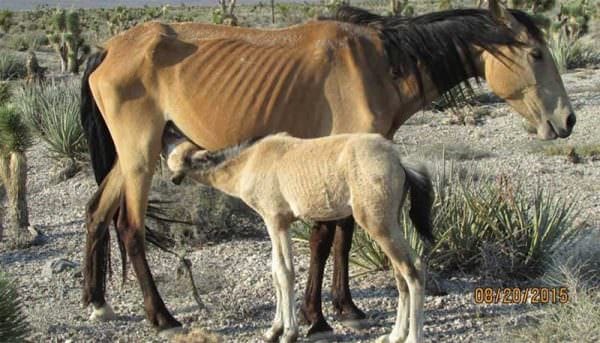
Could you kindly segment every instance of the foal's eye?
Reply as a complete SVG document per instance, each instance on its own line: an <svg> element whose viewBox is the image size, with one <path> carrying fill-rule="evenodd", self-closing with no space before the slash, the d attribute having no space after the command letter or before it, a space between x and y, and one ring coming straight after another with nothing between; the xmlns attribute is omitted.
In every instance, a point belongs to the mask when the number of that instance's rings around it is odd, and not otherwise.
<svg viewBox="0 0 600 343"><path fill-rule="evenodd" d="M542 51L541 50L536 48L531 51L530 54L534 60L541 60L543 57Z"/></svg>

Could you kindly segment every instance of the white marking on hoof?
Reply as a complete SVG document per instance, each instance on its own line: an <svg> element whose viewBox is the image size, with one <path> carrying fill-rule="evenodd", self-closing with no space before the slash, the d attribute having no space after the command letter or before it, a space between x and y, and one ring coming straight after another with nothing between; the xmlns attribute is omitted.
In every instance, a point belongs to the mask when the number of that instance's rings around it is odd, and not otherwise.
<svg viewBox="0 0 600 343"><path fill-rule="evenodd" d="M388 335L384 335L382 336L381 336L374 342L379 343L387 343L391 342L389 341L389 337Z"/></svg>
<svg viewBox="0 0 600 343"><path fill-rule="evenodd" d="M361 330L367 328L371 326L369 321L366 319L360 319L356 320L345 320L340 322L340 324L346 327L348 327L355 330Z"/></svg>
<svg viewBox="0 0 600 343"><path fill-rule="evenodd" d="M278 342L279 338L282 334L284 329L280 328L271 328L267 330L263 336L263 340L266 342Z"/></svg>
<svg viewBox="0 0 600 343"><path fill-rule="evenodd" d="M188 330L183 328L184 327L178 326L180 327L175 327L167 329L161 330L159 333L159 337L160 337L167 340L171 338L176 335L184 335L188 333Z"/></svg>
<svg viewBox="0 0 600 343"><path fill-rule="evenodd" d="M110 321L116 319L116 316L110 305L106 302L104 305L97 309L94 305L93 307L93 311L89 319L91 321Z"/></svg>

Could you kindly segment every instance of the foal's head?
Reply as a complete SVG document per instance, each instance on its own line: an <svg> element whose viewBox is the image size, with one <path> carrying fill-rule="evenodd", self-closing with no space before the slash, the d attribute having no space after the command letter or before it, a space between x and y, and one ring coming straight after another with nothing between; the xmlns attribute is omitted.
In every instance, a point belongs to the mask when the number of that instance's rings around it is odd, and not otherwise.
<svg viewBox="0 0 600 343"><path fill-rule="evenodd" d="M498 46L498 53L483 51L482 55L484 76L494 93L506 100L511 106L537 128L537 134L539 138L544 139L566 138L570 135L575 124L576 118L553 58L540 31L534 25L530 18L525 13L514 11L509 11L496 1L489 1L490 11L493 17L512 31L519 44L507 46Z"/></svg>

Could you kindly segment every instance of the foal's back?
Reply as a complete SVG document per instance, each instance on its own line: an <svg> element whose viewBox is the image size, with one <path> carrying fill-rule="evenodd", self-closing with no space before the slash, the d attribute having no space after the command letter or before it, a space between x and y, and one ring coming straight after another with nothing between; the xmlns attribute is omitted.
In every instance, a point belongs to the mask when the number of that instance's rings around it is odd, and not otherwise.
<svg viewBox="0 0 600 343"><path fill-rule="evenodd" d="M255 165L270 169L269 185L262 191L271 192L275 189L279 191L269 196L279 198L280 206L288 206L288 211L295 217L316 220L329 220L347 217L352 214L357 201L366 201L377 203L389 202L389 198L397 196L404 182L404 176L398 151L393 144L378 134L345 134L313 139L300 139L287 136L274 136L265 139L258 153L271 163ZM270 157L269 150L275 151Z"/></svg>

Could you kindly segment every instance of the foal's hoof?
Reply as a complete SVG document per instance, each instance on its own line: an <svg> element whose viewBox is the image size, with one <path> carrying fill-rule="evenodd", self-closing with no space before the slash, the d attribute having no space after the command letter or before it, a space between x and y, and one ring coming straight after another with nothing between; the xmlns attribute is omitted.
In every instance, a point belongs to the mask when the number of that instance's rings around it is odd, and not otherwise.
<svg viewBox="0 0 600 343"><path fill-rule="evenodd" d="M266 342L270 343L274 343L278 342L280 336L282 336L283 332L283 327L279 328L271 328L267 330L263 336L263 341Z"/></svg>
<svg viewBox="0 0 600 343"><path fill-rule="evenodd" d="M298 337L298 332L295 330L286 330L282 336L281 337L279 342L282 343L292 343L297 341Z"/></svg>
<svg viewBox="0 0 600 343"><path fill-rule="evenodd" d="M116 319L116 316L110 305L106 303L97 309L94 305L93 307L93 311L89 318L90 321L110 321Z"/></svg>
<svg viewBox="0 0 600 343"><path fill-rule="evenodd" d="M170 339L176 335L184 335L188 333L188 330L187 330L180 326L175 326L177 327L173 327L159 331L159 336L163 339L169 340Z"/></svg>

